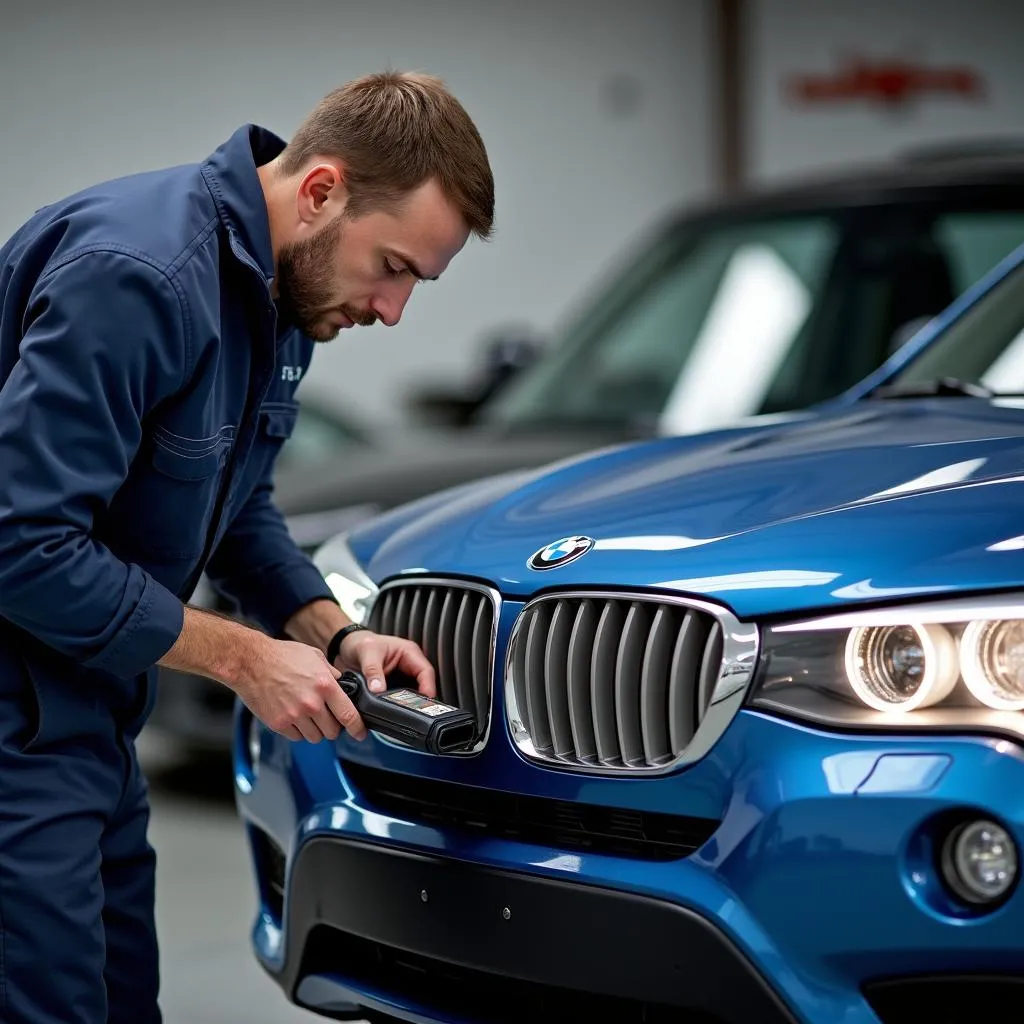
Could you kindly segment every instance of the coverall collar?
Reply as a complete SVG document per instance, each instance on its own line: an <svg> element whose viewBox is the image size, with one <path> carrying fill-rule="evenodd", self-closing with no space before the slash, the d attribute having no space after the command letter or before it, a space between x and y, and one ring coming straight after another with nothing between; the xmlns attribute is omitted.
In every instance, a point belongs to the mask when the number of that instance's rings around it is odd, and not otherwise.
<svg viewBox="0 0 1024 1024"><path fill-rule="evenodd" d="M254 124L246 124L239 128L203 162L202 172L213 196L220 218L254 260L269 285L274 278L274 262L268 214L264 195L256 168L270 161L285 148L286 143L272 132Z"/></svg>

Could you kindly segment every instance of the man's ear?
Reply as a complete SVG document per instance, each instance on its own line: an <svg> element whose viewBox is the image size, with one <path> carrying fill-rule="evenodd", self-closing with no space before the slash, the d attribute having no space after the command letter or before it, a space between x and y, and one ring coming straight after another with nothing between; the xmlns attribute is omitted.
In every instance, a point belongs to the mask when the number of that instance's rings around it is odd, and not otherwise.
<svg viewBox="0 0 1024 1024"><path fill-rule="evenodd" d="M299 184L296 196L298 216L302 222L309 224L318 223L331 218L346 205L348 197L343 163L333 161L323 161L315 164L305 172Z"/></svg>

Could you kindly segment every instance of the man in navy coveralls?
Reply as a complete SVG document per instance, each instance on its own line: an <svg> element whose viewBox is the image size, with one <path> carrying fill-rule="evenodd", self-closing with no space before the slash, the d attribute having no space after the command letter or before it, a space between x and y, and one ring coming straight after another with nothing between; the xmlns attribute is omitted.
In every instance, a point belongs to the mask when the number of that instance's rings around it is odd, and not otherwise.
<svg viewBox="0 0 1024 1024"><path fill-rule="evenodd" d="M400 666L433 695L435 674L416 644L356 628L345 631L334 666L325 657L331 640L350 624L314 566L294 545L271 498L273 460L296 420L295 390L316 344L355 324L397 324L416 282L438 277L472 234L487 238L493 217L493 180L480 136L458 101L430 76L389 73L360 79L326 96L287 143L256 125L243 126L203 163L132 176L98 185L37 212L0 251L0 1020L8 1024L153 1024L160 1021L154 906L154 854L147 840L148 802L133 743L152 705L157 665L201 674L228 686L267 726L298 742L365 735L365 726L336 682L340 667L359 668L373 682ZM185 605L203 571L259 629Z"/></svg>

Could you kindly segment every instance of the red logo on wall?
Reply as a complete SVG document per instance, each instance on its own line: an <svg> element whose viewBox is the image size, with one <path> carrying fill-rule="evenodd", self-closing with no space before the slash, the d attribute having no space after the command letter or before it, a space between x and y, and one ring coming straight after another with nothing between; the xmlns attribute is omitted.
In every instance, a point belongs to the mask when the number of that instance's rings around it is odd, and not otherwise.
<svg viewBox="0 0 1024 1024"><path fill-rule="evenodd" d="M981 75L973 69L962 66L929 66L919 62L897 59L872 60L857 56L844 61L839 70L833 74L793 76L787 81L786 90L793 99L803 103L827 103L865 101L891 107L904 105L921 95L943 95L977 100L985 93L985 84Z"/></svg>

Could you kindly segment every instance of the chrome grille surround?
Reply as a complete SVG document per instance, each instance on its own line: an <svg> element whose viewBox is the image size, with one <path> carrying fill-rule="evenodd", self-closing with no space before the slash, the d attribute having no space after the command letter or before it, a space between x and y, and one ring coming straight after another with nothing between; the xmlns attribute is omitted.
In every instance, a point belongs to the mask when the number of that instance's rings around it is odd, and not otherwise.
<svg viewBox="0 0 1024 1024"><path fill-rule="evenodd" d="M494 677L494 655L501 604L500 594L492 588L475 582L450 578L409 576L392 580L382 585L367 618L367 625L375 631L416 641L430 661L436 673L438 699L453 706L474 711L480 739L462 755L475 753L483 748L489 735ZM387 742L405 746L389 738L381 737Z"/></svg>
<svg viewBox="0 0 1024 1024"><path fill-rule="evenodd" d="M508 644L505 667L505 707L512 740L526 759L583 773L644 775L663 774L701 759L711 750L740 708L756 666L760 643L757 625L742 623L724 607L696 599L625 591L580 590L545 594L528 601L516 619Z"/></svg>

